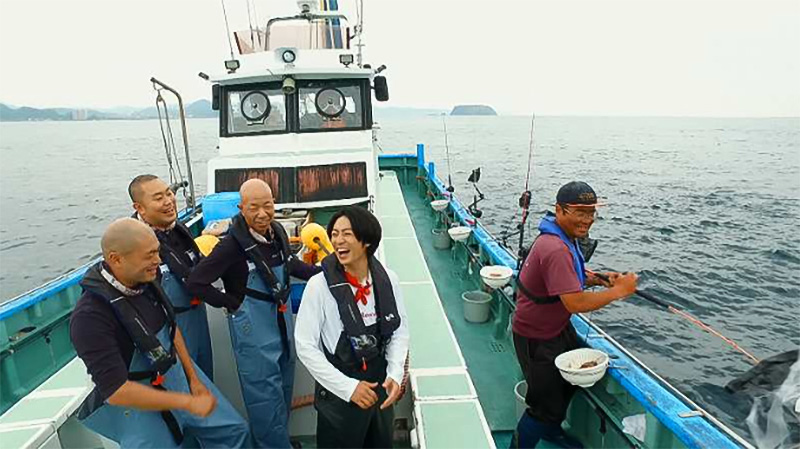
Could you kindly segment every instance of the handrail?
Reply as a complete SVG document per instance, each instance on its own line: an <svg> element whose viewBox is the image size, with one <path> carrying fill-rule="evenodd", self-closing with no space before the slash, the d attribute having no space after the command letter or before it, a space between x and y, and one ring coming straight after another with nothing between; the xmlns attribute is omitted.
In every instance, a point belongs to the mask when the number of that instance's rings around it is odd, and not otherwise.
<svg viewBox="0 0 800 449"><path fill-rule="evenodd" d="M270 41L271 27L274 23L297 20L303 20L310 22L316 19L342 19L347 21L347 17L342 14L328 13L330 14L312 13L300 13L302 14L286 17L276 17L268 20L265 30L265 49L270 49Z"/></svg>
<svg viewBox="0 0 800 449"><path fill-rule="evenodd" d="M175 95L178 101L182 132L183 141L187 168L187 174L190 192L187 206L192 209L195 209L196 200L193 179L192 169L189 148L185 114L182 97L176 90L151 76L150 81Z"/></svg>

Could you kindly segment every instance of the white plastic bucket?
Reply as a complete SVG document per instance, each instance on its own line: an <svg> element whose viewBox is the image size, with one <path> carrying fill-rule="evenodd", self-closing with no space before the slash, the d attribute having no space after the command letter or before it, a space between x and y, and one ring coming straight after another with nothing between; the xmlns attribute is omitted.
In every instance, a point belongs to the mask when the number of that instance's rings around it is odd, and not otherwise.
<svg viewBox="0 0 800 449"><path fill-rule="evenodd" d="M525 400L528 388L527 383L524 379L515 385L514 390L516 401L515 401L517 421L521 418L527 407Z"/></svg>
<svg viewBox="0 0 800 449"><path fill-rule="evenodd" d="M470 291L462 293L462 297L464 306L464 316L467 322L482 323L488 321L491 306L492 296L488 293L481 291Z"/></svg>

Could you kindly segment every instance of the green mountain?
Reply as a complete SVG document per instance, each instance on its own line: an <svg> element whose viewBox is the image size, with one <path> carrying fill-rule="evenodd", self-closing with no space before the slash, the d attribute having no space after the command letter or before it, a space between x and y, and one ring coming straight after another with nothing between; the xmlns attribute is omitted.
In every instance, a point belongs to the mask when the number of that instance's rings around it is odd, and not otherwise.
<svg viewBox="0 0 800 449"><path fill-rule="evenodd" d="M212 110L211 106L211 102L205 99L201 99L187 105L185 109L186 116L190 118L215 118L219 115L218 111Z"/></svg>
<svg viewBox="0 0 800 449"><path fill-rule="evenodd" d="M187 118L214 118L218 117L218 111L212 110L210 101L203 99L185 105L185 113ZM150 107L136 111L135 111L130 114L131 118L138 119L149 119L158 118L158 112L156 107ZM178 111L176 106L168 107L168 113L171 118L178 118Z"/></svg>
<svg viewBox="0 0 800 449"><path fill-rule="evenodd" d="M39 109L27 107L12 108L4 104L0 103L0 121L41 121L46 120L57 121L70 120L72 119L71 114L60 112L54 109Z"/></svg>

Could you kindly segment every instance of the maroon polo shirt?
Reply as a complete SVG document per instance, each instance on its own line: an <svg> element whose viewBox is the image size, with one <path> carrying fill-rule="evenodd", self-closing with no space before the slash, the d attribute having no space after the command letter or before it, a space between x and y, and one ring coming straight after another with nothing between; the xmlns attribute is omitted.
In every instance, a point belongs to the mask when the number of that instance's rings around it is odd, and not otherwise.
<svg viewBox="0 0 800 449"><path fill-rule="evenodd" d="M545 297L580 292L583 288L576 274L571 254L565 244L556 235L544 234L537 238L520 272L519 280L528 292L537 297ZM568 325L571 314L560 301L550 304L538 304L526 297L522 291L517 291L517 303L512 328L515 333L530 339L543 340L554 338Z"/></svg>

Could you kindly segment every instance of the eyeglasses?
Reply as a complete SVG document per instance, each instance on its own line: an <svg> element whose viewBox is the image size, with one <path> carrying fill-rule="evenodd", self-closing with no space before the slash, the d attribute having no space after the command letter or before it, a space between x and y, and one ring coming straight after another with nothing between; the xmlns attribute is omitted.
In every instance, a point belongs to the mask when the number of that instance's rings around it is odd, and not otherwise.
<svg viewBox="0 0 800 449"><path fill-rule="evenodd" d="M598 213L596 209L594 210L584 210L581 208L570 209L566 207L562 207L565 213L569 214L573 214L577 218L583 220L594 220L598 217Z"/></svg>

